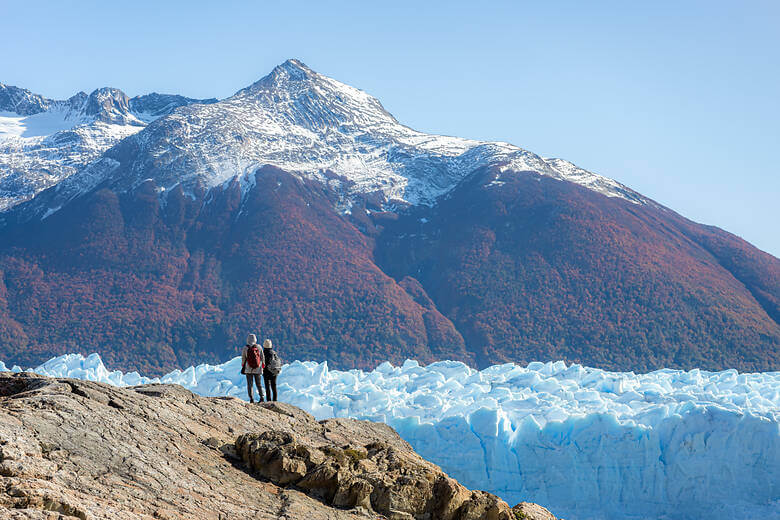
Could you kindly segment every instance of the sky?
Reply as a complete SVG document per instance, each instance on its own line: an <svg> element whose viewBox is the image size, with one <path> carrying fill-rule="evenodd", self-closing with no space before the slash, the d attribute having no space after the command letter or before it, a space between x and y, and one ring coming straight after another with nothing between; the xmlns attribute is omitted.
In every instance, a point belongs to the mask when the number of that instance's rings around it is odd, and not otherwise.
<svg viewBox="0 0 780 520"><path fill-rule="evenodd" d="M104 86L118 87L131 96L156 91L199 97L226 97L263 76L287 58L297 58L315 70L375 95L400 122L422 131L485 140L506 141L547 157L560 157L620 182L698 222L719 226L780 258L780 1L533 2L344 2L162 2L52 2L0 0L0 82L23 87L55 99Z"/></svg>

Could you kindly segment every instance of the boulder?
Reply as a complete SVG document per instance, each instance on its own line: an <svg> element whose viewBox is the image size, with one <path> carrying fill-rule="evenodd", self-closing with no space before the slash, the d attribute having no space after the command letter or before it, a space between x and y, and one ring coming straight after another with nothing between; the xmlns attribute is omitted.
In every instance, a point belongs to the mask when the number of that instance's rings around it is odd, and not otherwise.
<svg viewBox="0 0 780 520"><path fill-rule="evenodd" d="M327 434L316 445L303 446L289 433L276 430L240 435L234 446L248 467L260 476L282 486L291 484L330 505L343 508L360 508L380 514L390 519L493 520L510 520L515 518L508 505L497 497L488 493L468 490L446 475L436 466L419 457L406 443L392 436L388 430L371 424L341 419L323 422ZM366 444L357 444L362 439ZM351 442L338 443L346 439Z"/></svg>
<svg viewBox="0 0 780 520"><path fill-rule="evenodd" d="M512 510L515 514L515 517L519 520L557 520L555 516L548 510L538 504L526 502L521 502L513 507Z"/></svg>

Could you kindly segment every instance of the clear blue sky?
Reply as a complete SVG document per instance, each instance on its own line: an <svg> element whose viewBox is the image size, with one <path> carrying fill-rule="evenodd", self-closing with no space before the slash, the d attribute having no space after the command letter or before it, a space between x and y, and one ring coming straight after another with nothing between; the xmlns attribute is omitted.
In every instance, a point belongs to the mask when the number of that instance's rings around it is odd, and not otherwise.
<svg viewBox="0 0 780 520"><path fill-rule="evenodd" d="M692 219L730 231L780 257L780 1L543 2L396 2L382 8L373 2L324 2L40 2L0 1L0 82L22 86L49 97L62 98L102 86L115 86L132 95L153 91L178 93L195 97L224 97L260 78L289 56L299 58L313 69L362 89L379 98L400 121L420 130L479 139L508 141L545 156L562 157L588 169L616 179Z"/></svg>

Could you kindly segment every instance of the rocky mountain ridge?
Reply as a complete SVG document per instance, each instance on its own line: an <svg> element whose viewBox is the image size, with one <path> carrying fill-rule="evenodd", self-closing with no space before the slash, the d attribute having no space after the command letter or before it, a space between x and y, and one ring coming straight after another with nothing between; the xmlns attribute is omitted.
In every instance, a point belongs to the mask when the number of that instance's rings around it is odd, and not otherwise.
<svg viewBox="0 0 780 520"><path fill-rule="evenodd" d="M0 212L8 210L72 175L99 158L101 154L123 139L143 129L149 122L166 115L179 107L194 103L211 103L217 100L196 100L181 96L154 93L130 98L117 88L99 88L89 94L80 92L65 100L48 99L24 89L0 83Z"/></svg>
<svg viewBox="0 0 780 520"><path fill-rule="evenodd" d="M81 117L93 116L105 122L112 122L142 126L155 118L169 114L176 108L194 103L216 103L217 99L195 99L173 94L161 94L155 92L130 98L119 89L110 87L99 88L88 94L82 91L65 100L56 100L47 98L23 88L0 83L0 111L21 116L30 116L57 109L71 111L70 118L75 120Z"/></svg>
<svg viewBox="0 0 780 520"><path fill-rule="evenodd" d="M181 184L187 192L213 188L238 177L251 187L251 174L262 165L272 165L322 182L340 194L337 208L348 214L352 205L366 200L382 209L431 204L478 167L498 166L507 171L528 171L574 182L606 195L644 204L650 201L617 182L579 168L561 159L546 159L508 143L480 141L421 133L401 124L371 95L318 73L297 60L287 60L254 84L219 102L182 99L178 101L189 108L164 114L137 137L137 130L127 129L151 120L148 113L134 113L129 109L147 106L142 98L128 99L117 89L101 89L90 95L89 112L99 109L103 122L124 125L121 137L110 144L123 143L100 158L88 153L78 164L85 169L76 175L61 176L49 185L60 183L57 190L27 211L40 218L59 208L102 183L129 190L146 179L154 179L163 193Z"/></svg>
<svg viewBox="0 0 780 520"><path fill-rule="evenodd" d="M419 457L391 428L381 424L341 419L318 422L300 409L280 403L252 405L234 398L202 398L174 385L149 385L124 389L71 379L52 379L26 374L1 373L0 378L0 513L4 518L23 519L230 519L237 518L300 519L341 519L360 518L468 520L556 519L549 512L534 504L522 503L513 509L492 494L468 490L444 474L439 468Z"/></svg>

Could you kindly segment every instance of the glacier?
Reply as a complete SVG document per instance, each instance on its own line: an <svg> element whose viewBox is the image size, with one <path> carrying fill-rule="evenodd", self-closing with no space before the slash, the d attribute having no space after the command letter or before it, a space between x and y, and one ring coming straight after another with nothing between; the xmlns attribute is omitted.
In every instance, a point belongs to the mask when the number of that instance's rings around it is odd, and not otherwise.
<svg viewBox="0 0 780 520"><path fill-rule="evenodd" d="M326 362L294 361L284 366L279 378L279 398L311 412L316 418L349 417L384 422L394 427L422 456L434 462L466 486L493 492L512 504L524 500L543 504L558 516L576 520L666 518L671 519L780 518L780 372L746 374L731 370L717 372L664 369L645 374L611 372L562 362L496 365L479 371L459 362L443 361L424 366L410 360L398 367L385 363L371 371L330 371ZM107 369L98 355L66 354L28 371L55 377L73 377L124 386L158 382L179 384L201 395L246 397L239 357L219 365L203 364L154 378ZM9 370L1 360L0 370Z"/></svg>

